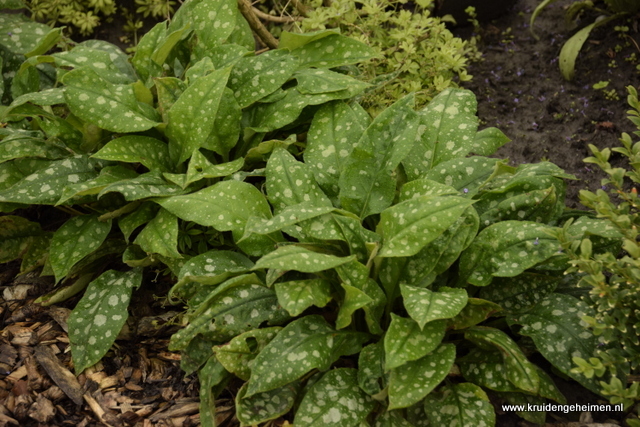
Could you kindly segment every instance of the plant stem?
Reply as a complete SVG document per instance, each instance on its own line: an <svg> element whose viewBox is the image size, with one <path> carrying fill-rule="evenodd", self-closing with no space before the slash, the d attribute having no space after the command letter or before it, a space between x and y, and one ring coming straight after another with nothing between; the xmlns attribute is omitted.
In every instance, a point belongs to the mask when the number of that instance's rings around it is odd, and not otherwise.
<svg viewBox="0 0 640 427"><path fill-rule="evenodd" d="M119 217L123 215L131 212L135 210L142 202L138 200L130 203L114 211L109 212L102 215L97 219L103 222Z"/></svg>
<svg viewBox="0 0 640 427"><path fill-rule="evenodd" d="M278 42L275 38L260 21L254 12L252 7L247 0L237 0L238 6L240 11L247 21L254 32L255 32L265 45L272 49L277 49L278 45Z"/></svg>

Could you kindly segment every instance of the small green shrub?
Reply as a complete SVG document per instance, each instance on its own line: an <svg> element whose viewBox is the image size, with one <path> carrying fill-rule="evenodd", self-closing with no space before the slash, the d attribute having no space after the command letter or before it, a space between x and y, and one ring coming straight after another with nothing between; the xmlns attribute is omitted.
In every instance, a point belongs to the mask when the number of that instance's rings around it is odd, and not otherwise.
<svg viewBox="0 0 640 427"><path fill-rule="evenodd" d="M592 358L598 341L583 325L582 316L596 316L592 308L572 295L576 290L562 281L568 258L549 234L574 214L564 212L565 179L574 178L549 162L512 167L488 156L509 140L496 128L479 129L474 94L449 87L416 112L414 94L403 97L373 118L353 99L369 86L345 73L343 69L376 55L368 45L328 30L307 34L282 33L279 48L256 55L253 37L233 0L186 1L171 21L158 24L142 38L131 61L117 47L97 40L81 43L66 51L46 55L48 34L30 33L32 45L12 63L9 102L0 112L6 126L0 129L0 210L7 213L34 205L53 206L69 215L67 221L54 231L16 215L0 216L0 263L22 258L21 272L39 269L61 285L39 301L50 305L85 291L68 321L72 355L78 373L100 360L108 352L125 321L132 292L143 283L145 272L163 270L176 278L167 299L186 304L181 330L171 338L170 349L181 351L184 371L199 373L202 425L214 426L215 399L233 375L243 384L235 394L237 419L247 426L286 416L298 426L374 424L400 426L495 424L495 414L485 389L512 404L566 401L547 373L527 359L532 345L558 370L596 392L597 380L573 369L572 357ZM597 228L583 216L567 228L578 239ZM593 246L600 253L613 245L605 232ZM542 424L545 414L523 412L524 419Z"/></svg>
<svg viewBox="0 0 640 427"><path fill-rule="evenodd" d="M596 355L587 362L583 357L574 359L578 366L574 371L587 373L590 377L601 377L608 371L612 376L608 382L600 381L602 393L610 398L612 403L624 403L626 409L638 404L640 397L637 381L627 388L626 382L629 375L638 375L640 371L640 303L638 299L640 292L640 248L637 228L640 223L640 201L635 187L628 186L629 181L634 185L640 183L640 142L634 142L629 134L622 133L622 147L601 150L590 144L594 156L587 158L585 162L597 164L608 176L602 183L603 188L595 193L585 190L580 193L581 203L592 209L605 227L609 236L618 240L623 252L613 250L598 254L592 254L593 238L587 237L581 239L566 232L559 233L559 237L571 260L572 267L568 272L581 272L580 285L590 291L584 299L594 310L595 315L582 318L599 338L600 346ZM636 89L629 85L628 103L632 108L629 119L639 128L634 134L640 138L640 103ZM629 161L629 169L611 167L609 161L612 151L619 153ZM639 426L640 420L628 420L629 425Z"/></svg>
<svg viewBox="0 0 640 427"><path fill-rule="evenodd" d="M374 88L363 97L361 102L366 109L375 115L408 92L416 92L416 106L421 107L436 94L449 87L456 87L456 83L471 80L466 70L469 61L478 57L478 52L473 41L468 42L454 36L445 26L441 19L431 15L432 0L418 1L412 4L413 10L406 9L406 1L382 0L366 0L360 1L334 0L326 8L321 0L310 1L311 9L301 24L303 31L331 28L338 28L345 34L372 46L378 54L375 59L360 67L363 80L376 84Z"/></svg>

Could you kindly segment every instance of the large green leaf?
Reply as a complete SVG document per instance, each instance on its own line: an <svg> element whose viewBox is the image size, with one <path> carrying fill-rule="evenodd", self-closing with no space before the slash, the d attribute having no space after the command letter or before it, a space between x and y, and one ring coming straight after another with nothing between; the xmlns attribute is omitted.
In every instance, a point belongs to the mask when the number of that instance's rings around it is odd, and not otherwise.
<svg viewBox="0 0 640 427"><path fill-rule="evenodd" d="M49 259L57 281L64 277L75 264L87 255L96 250L103 242L111 229L111 221L102 222L98 220L98 215L84 215L71 218L57 230L54 234L51 242Z"/></svg>
<svg viewBox="0 0 640 427"><path fill-rule="evenodd" d="M392 176L392 172L405 157L409 154L415 144L418 130L418 117L412 108L414 100L413 95L408 95L385 110L371 123L343 164L343 171L339 178L340 202L344 208L363 218L376 213L380 213L392 204L395 193L395 180Z"/></svg>
<svg viewBox="0 0 640 427"><path fill-rule="evenodd" d="M22 14L2 14L0 17L0 45L5 46L13 52L20 54L26 54L32 51L37 47L39 43L51 29L49 26L32 21ZM14 4L8 7L16 6L15 1Z"/></svg>
<svg viewBox="0 0 640 427"><path fill-rule="evenodd" d="M375 407L375 401L358 387L357 376L357 370L349 368L338 368L328 372L307 391L298 408L294 421L295 425L314 427L330 426L343 427L356 426L360 424Z"/></svg>
<svg viewBox="0 0 640 427"><path fill-rule="evenodd" d="M442 344L438 349L427 355L417 360L409 362L399 367L392 370L389 376L389 409L406 408L420 401L432 391L439 384L447 377L454 363L456 354L456 347L452 344Z"/></svg>
<svg viewBox="0 0 640 427"><path fill-rule="evenodd" d="M111 192L117 192L122 194L127 201L131 201L154 197L163 197L172 196L185 192L181 188L164 180L160 171L154 169L154 171L143 174L131 179L116 182L107 186L99 193L99 197Z"/></svg>
<svg viewBox="0 0 640 427"><path fill-rule="evenodd" d="M385 386L385 375L384 368L385 358L384 354L383 341L378 341L363 348L359 355L358 364L358 383L361 389L371 396L380 393Z"/></svg>
<svg viewBox="0 0 640 427"><path fill-rule="evenodd" d="M431 394L424 400L424 408L429 420L429 425L440 426L495 426L496 415L487 395L479 386L471 383L462 383L460 384L451 384L444 387L436 393Z"/></svg>
<svg viewBox="0 0 640 427"><path fill-rule="evenodd" d="M434 320L454 318L466 305L468 298L466 290L462 289L442 288L436 292L430 290L407 285L400 285L401 293L404 301L404 305L411 318L417 322L421 329L428 323Z"/></svg>
<svg viewBox="0 0 640 427"><path fill-rule="evenodd" d="M282 246L259 259L253 269L275 268L282 270L293 270L308 273L312 273L330 269L349 262L355 259L355 256L341 257L315 252L296 245Z"/></svg>
<svg viewBox="0 0 640 427"><path fill-rule="evenodd" d="M597 338L586 328L586 324L581 320L584 315L594 316L593 309L583 302L571 296L563 294L550 294L526 313L508 317L509 322L522 325L521 334L532 338L539 352L558 369L592 391L599 393L598 381L595 377L587 378L581 373L572 372L574 365L572 359L576 357L587 359L592 356L597 346Z"/></svg>
<svg viewBox="0 0 640 427"><path fill-rule="evenodd" d="M317 182L329 197L337 198L339 191L338 182L345 163L353 148L370 123L366 119L367 115L359 114L355 111L362 108L357 104L348 104L341 101L335 101L322 106L315 114L307 136L307 144L304 154L305 163L311 166Z"/></svg>
<svg viewBox="0 0 640 427"><path fill-rule="evenodd" d="M230 147L211 145L210 141L217 132L216 119L223 94L229 77L230 69L224 68L197 79L184 91L171 107L168 112L167 134L170 138L169 147L169 152L172 159L176 164L182 163L190 157L193 151L201 147L206 147L226 156Z"/></svg>
<svg viewBox="0 0 640 427"><path fill-rule="evenodd" d="M374 49L352 38L337 34L331 34L305 44L292 50L290 53L300 59L300 68L330 68L363 62L375 56Z"/></svg>
<svg viewBox="0 0 640 427"><path fill-rule="evenodd" d="M272 93L283 85L292 75L297 68L299 63L298 59L284 50L271 50L257 56L247 57L241 59L236 63L231 72L229 79L229 86L232 90L240 107L244 108Z"/></svg>
<svg viewBox="0 0 640 427"><path fill-rule="evenodd" d="M54 145L37 136L20 132L4 138L0 143L0 163L8 161L13 159L25 157L39 157L49 159L58 159L66 157L69 155L68 151Z"/></svg>
<svg viewBox="0 0 640 427"><path fill-rule="evenodd" d="M401 317L391 313L391 323L384 338L385 358L385 369L390 370L401 366L410 361L419 359L437 348L444 337L446 322L442 320L433 321L428 323L422 328L414 320Z"/></svg>
<svg viewBox="0 0 640 427"><path fill-rule="evenodd" d="M245 396L248 385L248 383L244 383L238 392L236 399L236 416L241 423L246 426L260 424L279 417L287 413L294 405L299 387L299 383L291 383L277 389L255 394L249 397Z"/></svg>
<svg viewBox="0 0 640 427"><path fill-rule="evenodd" d="M186 283L192 281L209 285L214 285L222 282L232 276L247 272L254 266L253 262L240 253L220 250L211 250L191 258L181 269L178 275L178 283L175 285L174 290Z"/></svg>
<svg viewBox="0 0 640 427"><path fill-rule="evenodd" d="M440 164L436 168L429 170L423 177L450 186L471 197L478 193L480 188L493 174L497 164L499 164L500 160L474 156L461 159L455 159L444 162ZM419 170L415 174L419 175Z"/></svg>
<svg viewBox="0 0 640 427"><path fill-rule="evenodd" d="M460 260L460 283L470 283L477 286L488 286L494 277L514 277L537 264L547 260L558 253L559 245L556 239L547 234L551 227L533 222L523 221L504 221L492 225L484 229L461 255Z"/></svg>
<svg viewBox="0 0 640 427"><path fill-rule="evenodd" d="M98 177L82 182L66 185L63 190L62 195L55 205L67 204L71 204L70 200L74 201L82 196L93 195L97 195L108 186L117 182L132 179L138 176L136 172L129 168L123 165L118 164L113 166L107 166L101 169Z"/></svg>
<svg viewBox="0 0 640 427"><path fill-rule="evenodd" d="M295 381L313 369L326 370L341 356L353 354L360 351L362 343L368 339L368 334L348 331L335 331L320 315L309 315L290 323L273 339L255 359L249 384L247 396L266 391L272 390ZM354 381L357 385L354 371Z"/></svg>
<svg viewBox="0 0 640 427"><path fill-rule="evenodd" d="M87 68L80 68L69 72L62 78L65 85L65 99L72 113L78 117L103 129L115 132L139 132L152 128L158 124L156 117L148 117L147 112L142 109L135 96L132 86L128 85L109 83L92 70Z"/></svg>
<svg viewBox="0 0 640 427"><path fill-rule="evenodd" d="M127 135L110 141L96 153L92 155L92 157L105 160L118 161L130 163L140 163L150 170L159 169L163 171L167 171L172 169L169 157L167 144L157 139L145 136L131 135Z"/></svg>
<svg viewBox="0 0 640 427"><path fill-rule="evenodd" d="M399 203L383 211L380 216L380 229L383 236L383 244L378 256L385 257L405 257L415 255L427 245L441 235L460 218L463 212L474 202L468 199L459 197L439 197L424 196Z"/></svg>
<svg viewBox="0 0 640 427"><path fill-rule="evenodd" d="M83 297L72 312L68 319L69 331L69 337L76 373L78 374L88 367L98 362L110 348L126 321L128 316L127 310L133 289L140 286L142 279L142 270L133 270L126 272L120 272L109 270L89 284Z"/></svg>
<svg viewBox="0 0 640 427"><path fill-rule="evenodd" d="M500 305L506 313L518 314L526 311L535 305L549 294L555 290L560 278L532 272L525 272L515 277L495 278L489 286L482 288L479 294L480 297L494 302Z"/></svg>
<svg viewBox="0 0 640 427"><path fill-rule="evenodd" d="M108 51L100 48L101 46L93 47L85 44L81 44L68 51L59 52L52 55L58 67L71 68L78 69L83 68L95 74L105 81L114 84L124 84L131 83L135 81L134 75L129 70L130 67L127 61L124 69L119 68L117 62L113 60L118 58L118 53Z"/></svg>
<svg viewBox="0 0 640 427"><path fill-rule="evenodd" d="M478 122L476 115L477 103L474 94L467 90L451 88L447 88L432 99L426 107L420 113L420 141L416 146L411 156L407 157L403 162L410 179L414 179L419 176L424 174L440 163L456 158L464 158L473 148Z"/></svg>
<svg viewBox="0 0 640 427"><path fill-rule="evenodd" d="M95 169L95 162L84 156L77 156L72 158L50 162L44 167L35 171L25 171L24 178L9 188L0 192L0 202L10 202L32 204L46 204L55 205L62 195L64 188L68 185L86 181L97 176ZM35 162L31 158L28 162Z"/></svg>

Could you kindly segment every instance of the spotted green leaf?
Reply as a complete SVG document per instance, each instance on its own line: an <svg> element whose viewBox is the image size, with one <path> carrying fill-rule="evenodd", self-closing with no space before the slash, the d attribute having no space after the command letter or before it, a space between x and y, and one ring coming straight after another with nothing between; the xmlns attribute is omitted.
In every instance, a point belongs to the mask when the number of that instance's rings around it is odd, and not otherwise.
<svg viewBox="0 0 640 427"><path fill-rule="evenodd" d="M56 205L67 204L69 200L78 198L81 196L94 195L99 193L110 184L124 180L132 179L138 176L136 172L129 168L122 165L105 166L100 171L100 175L96 178L74 184L70 184L64 187L62 194Z"/></svg>
<svg viewBox="0 0 640 427"><path fill-rule="evenodd" d="M421 329L428 323L434 320L454 318L466 305L468 300L467 292L463 289L443 288L436 292L426 289L405 285L400 285L401 292L404 302L404 306L411 318L417 322Z"/></svg>
<svg viewBox="0 0 640 427"><path fill-rule="evenodd" d="M4 46L12 52L19 54L26 54L32 51L37 47L39 43L51 29L49 26L32 21L22 14L2 14L0 17L0 45Z"/></svg>
<svg viewBox="0 0 640 427"><path fill-rule="evenodd" d="M568 227L568 233L579 238L583 238L594 235L612 239L620 239L623 237L619 230L608 220L604 219L596 219L585 217L580 217Z"/></svg>
<svg viewBox="0 0 640 427"><path fill-rule="evenodd" d="M454 194L459 194L458 190L450 186L428 179L416 179L403 185L399 193L398 202L401 202L423 196L438 196Z"/></svg>
<svg viewBox="0 0 640 427"><path fill-rule="evenodd" d="M69 72L62 78L65 85L65 99L72 113L78 117L103 129L115 132L139 132L152 128L158 124L156 117L149 117L147 111L140 106L130 85L116 84L109 83L92 70L87 68L80 68Z"/></svg>
<svg viewBox="0 0 640 427"><path fill-rule="evenodd" d="M43 233L43 234L35 236L33 238L22 258L20 269L20 273L23 274L31 271L43 265L47 262L49 255L49 250L51 238L53 233ZM3 245L0 242L0 247ZM0 253L3 253L1 249Z"/></svg>
<svg viewBox="0 0 640 427"><path fill-rule="evenodd" d="M494 202L492 207L482 213L480 220L484 227L500 221L513 220L517 220L532 221L542 223L548 223L555 219L557 209L558 195L554 186L541 190L534 190L503 199L499 196L490 202Z"/></svg>
<svg viewBox="0 0 640 427"><path fill-rule="evenodd" d="M354 213L363 219L371 214L380 213L392 204L395 193L395 181L391 173L411 151L416 142L418 123L418 115L413 111L414 95L408 95L395 103L380 114L369 126L343 164L343 171L339 177L340 199L343 208Z"/></svg>
<svg viewBox="0 0 640 427"><path fill-rule="evenodd" d="M245 161L240 158L229 162L218 164L213 164L197 149L190 158L188 169L186 174L180 174L164 173L163 176L168 180L180 186L184 189L190 184L205 178L216 178L230 175L241 169Z"/></svg>
<svg viewBox="0 0 640 427"><path fill-rule="evenodd" d="M386 385L386 381L384 369L385 360L383 342L378 341L363 348L359 355L358 364L358 383L361 389L371 396L375 395L381 392Z"/></svg>
<svg viewBox="0 0 640 427"><path fill-rule="evenodd" d="M339 191L338 183L344 164L356 143L369 125L368 116L356 113L361 107L357 104L350 104L340 101L324 104L314 115L307 137L307 146L304 152L304 160L312 169L317 182L329 197L337 198Z"/></svg>
<svg viewBox="0 0 640 427"><path fill-rule="evenodd" d="M118 161L130 163L140 163L150 170L159 169L163 171L168 171L172 169L169 157L167 144L157 139L145 136L131 135L126 135L110 141L96 153L92 155L92 157L105 160Z"/></svg>
<svg viewBox="0 0 640 427"><path fill-rule="evenodd" d="M64 91L62 88L52 88L24 94L14 99L11 106L17 106L29 102L40 106L61 104L65 102Z"/></svg>
<svg viewBox="0 0 640 427"><path fill-rule="evenodd" d="M424 406L430 425L439 426L494 426L496 421L496 415L487 395L479 386L471 383L463 383L459 384L448 384L436 393L431 394L425 399Z"/></svg>
<svg viewBox="0 0 640 427"><path fill-rule="evenodd" d="M229 75L230 69L224 68L197 79L184 91L171 107L168 112L167 134L170 138L169 151L172 160L177 164L181 163L190 157L194 150L204 146L221 154L227 154L229 147L215 146L208 143L216 132L216 118Z"/></svg>
<svg viewBox="0 0 640 427"><path fill-rule="evenodd" d="M310 207L308 203L301 203L296 205L287 206L271 219L261 219L249 228L249 232L260 234L269 234L298 223L330 212L336 210L331 206Z"/></svg>
<svg viewBox="0 0 640 427"><path fill-rule="evenodd" d="M135 229L151 220L155 217L159 207L155 203L149 202L145 202L134 211L118 220L118 225L122 232L127 243L129 242L129 238Z"/></svg>
<svg viewBox="0 0 640 427"><path fill-rule="evenodd" d="M156 253L167 257L178 258L182 257L177 249L178 233L178 221L176 216L164 209L160 209L155 218L150 221L138 235L134 241L134 243L139 245L148 254Z"/></svg>
<svg viewBox="0 0 640 427"><path fill-rule="evenodd" d="M510 381L507 375L507 370L510 368L504 364L504 359L501 353L496 350L487 350L474 348L464 357L457 360L462 374L466 380L475 384L495 391L508 392L515 392L520 389Z"/></svg>
<svg viewBox="0 0 640 427"><path fill-rule="evenodd" d="M181 188L164 180L160 171L154 169L154 171L143 174L131 179L116 182L107 186L99 193L99 197L111 192L118 192L122 194L127 201L132 201L152 197L163 197L176 195L185 192Z"/></svg>
<svg viewBox="0 0 640 427"><path fill-rule="evenodd" d="M294 418L294 425L313 427L331 426L340 427L358 426L375 407L375 401L358 387L357 376L357 370L349 368L338 368L325 373L322 378L309 389L302 400Z"/></svg>
<svg viewBox="0 0 640 427"><path fill-rule="evenodd" d="M162 72L162 65L166 59L164 52L168 54L167 49L172 41L175 46L174 40L167 41L167 26L166 21L158 23L148 31L139 39L134 56L132 57L131 62L144 83L151 77L159 77ZM161 59L163 61L158 63Z"/></svg>
<svg viewBox="0 0 640 427"><path fill-rule="evenodd" d="M54 233L51 243L50 250L50 262L56 277L56 282L63 278L76 263L99 247L106 238L111 228L111 221L102 222L98 220L98 215L84 215L71 218Z"/></svg>
<svg viewBox="0 0 640 427"><path fill-rule="evenodd" d="M488 286L494 277L513 277L557 254L559 245L556 239L547 234L551 227L533 222L523 221L504 221L492 225L482 230L471 244L462 254L460 258L460 283L470 283L477 286Z"/></svg>
<svg viewBox="0 0 640 427"><path fill-rule="evenodd" d="M300 59L300 68L332 68L345 65L360 63L376 56L374 49L352 38L337 34L330 34L326 36L307 43L290 51L292 54Z"/></svg>
<svg viewBox="0 0 640 427"><path fill-rule="evenodd" d="M249 397L245 397L248 383L243 384L236 397L236 416L242 425L249 426L257 425L279 417L287 413L294 405L299 387L299 383L295 382L276 389L256 394Z"/></svg>
<svg viewBox="0 0 640 427"><path fill-rule="evenodd" d="M306 68L296 72L294 76L298 83L297 89L300 93L307 94L314 94L339 91L346 89L356 81L353 77L326 69L320 69Z"/></svg>
<svg viewBox="0 0 640 427"><path fill-rule="evenodd" d="M417 360L405 363L401 366L391 370L389 377L389 409L405 408L413 405L421 400L431 392L439 384L444 380L449 373L455 360L456 352L456 347L452 344L443 344L434 351Z"/></svg>
<svg viewBox="0 0 640 427"><path fill-rule="evenodd" d="M312 171L305 163L299 162L288 152L283 148L276 148L269 158L266 169L266 176L267 180L266 184L268 196L277 213L288 206L296 205L304 203L309 207L322 207L320 206L332 207L332 204L315 182Z"/></svg>
<svg viewBox="0 0 640 427"><path fill-rule="evenodd" d="M292 75L298 67L298 59L284 50L271 50L256 56L246 57L240 59L233 68L229 80L229 86L241 108L245 108L264 97L272 93L283 85Z"/></svg>
<svg viewBox="0 0 640 427"><path fill-rule="evenodd" d="M458 219L458 220L433 241L429 243L418 253L408 258L405 267L401 270L399 280L403 283L420 287L425 287L433 282L439 274L444 273L458 258L461 252L468 247L476 236L479 225L479 220L474 207L468 207Z"/></svg>
<svg viewBox="0 0 640 427"><path fill-rule="evenodd" d="M24 1L20 0L0 0L0 9L21 9L25 7Z"/></svg>
<svg viewBox="0 0 640 427"><path fill-rule="evenodd" d="M391 313L391 323L384 338L385 360L386 361L385 370L391 370L403 365L408 362L419 359L436 349L444 337L446 322L442 320L433 321L428 323L422 328L414 320L401 317Z"/></svg>
<svg viewBox="0 0 640 427"><path fill-rule="evenodd" d="M302 94L295 87L286 89L283 97L277 90L274 94L277 98L269 103L259 103L254 105L249 109L248 114L251 123L250 128L257 132L269 132L283 127L295 121L300 115L303 109L308 106L318 105L335 100L350 99L364 91L368 86L365 82L356 81L347 89L339 91L317 94Z"/></svg>
<svg viewBox="0 0 640 427"><path fill-rule="evenodd" d="M35 239L43 233L38 223L32 222L18 216L8 216L0 216L0 263L5 263L23 257L27 252L29 248L35 241Z"/></svg>
<svg viewBox="0 0 640 427"><path fill-rule="evenodd" d="M341 304L336 321L336 329L343 328L351 324L352 315L355 310L362 308L365 314L365 320L371 333L378 334L384 333L379 324L386 302L386 296L376 281L369 277L369 268L356 260L351 261L335 268L342 282L341 285L345 292L345 297Z"/></svg>
<svg viewBox="0 0 640 427"><path fill-rule="evenodd" d="M377 418L374 427L415 427L415 425L406 420L401 414L401 411L389 411L385 412Z"/></svg>
<svg viewBox="0 0 640 427"><path fill-rule="evenodd" d="M83 297L72 312L68 320L70 341L75 370L78 374L99 361L110 348L126 321L128 316L127 310L133 289L140 286L142 279L142 270L135 270L121 272L109 270L89 284Z"/></svg>
<svg viewBox="0 0 640 427"><path fill-rule="evenodd" d="M461 159L453 159L442 163L427 172L423 177L450 186L467 195L467 197L471 197L477 194L481 186L491 177L500 161L500 160L481 157L468 157ZM421 176L419 170L415 170L415 176Z"/></svg>
<svg viewBox="0 0 640 427"><path fill-rule="evenodd" d="M415 427L430 427L429 421L424 408L424 402L418 402L418 403L406 409L406 417L409 422Z"/></svg>
<svg viewBox="0 0 640 427"><path fill-rule="evenodd" d="M235 252L216 250L212 250L191 258L182 268L178 276L178 281L176 287L191 281L209 285L214 285L220 283L232 276L249 271L255 265L250 260L243 255Z"/></svg>
<svg viewBox="0 0 640 427"><path fill-rule="evenodd" d="M111 52L98 48L89 46L85 44L81 44L68 51L59 52L52 55L57 66L60 67L78 69L82 68L95 74L103 81L116 85L131 83L135 81L134 77L129 71L128 63L124 70L117 66L118 53L111 51Z"/></svg>
<svg viewBox="0 0 640 427"><path fill-rule="evenodd" d="M341 257L315 252L300 246L290 245L279 247L274 251L264 256L257 261L254 269L274 268L279 269L293 270L308 273L313 273L334 268L338 266L349 262L355 259L355 256Z"/></svg>
<svg viewBox="0 0 640 427"><path fill-rule="evenodd" d="M46 204L55 205L63 193L65 186L89 180L97 176L94 162L83 155L70 158L49 162L46 167L32 172L28 170L25 177L6 190L0 192L0 202L11 202L33 204Z"/></svg>
<svg viewBox="0 0 640 427"><path fill-rule="evenodd" d="M489 286L481 289L479 295L480 297L493 302L501 306L504 312L513 314L517 314L525 312L555 290L559 281L558 277L551 276L532 272L525 272L515 277L495 278Z"/></svg>
<svg viewBox="0 0 640 427"><path fill-rule="evenodd" d="M472 146L470 151L479 156L489 156L495 153L496 150L507 143L511 141L503 132L496 128L490 127L477 132L473 141Z"/></svg>
<svg viewBox="0 0 640 427"><path fill-rule="evenodd" d="M201 425L205 427L216 426L216 408L215 401L216 397L225 387L230 375L212 355L198 372L198 376L200 384L199 399L200 397L200 404L199 408Z"/></svg>
<svg viewBox="0 0 640 427"><path fill-rule="evenodd" d="M353 354L360 351L362 343L368 340L368 334L348 331L335 331L320 315L309 315L294 321L288 325L259 353L254 362L247 392L247 396L281 387L294 381L313 369L326 370L341 356ZM354 371L354 382L357 388L356 375Z"/></svg>
<svg viewBox="0 0 640 427"><path fill-rule="evenodd" d="M492 316L492 315L501 311L501 307L493 302L477 298L469 298L467 304L459 314L450 320L450 326L456 330L465 329L480 323Z"/></svg>
<svg viewBox="0 0 640 427"><path fill-rule="evenodd" d="M508 317L509 322L522 325L521 334L532 338L539 352L559 370L592 391L597 392L599 387L595 377L587 378L581 373L575 373L570 371L575 367L571 358L578 357L586 359L592 356L597 346L597 339L586 327L585 323L581 320L584 315L594 316L593 309L583 302L569 295L561 294L550 294L529 311L525 313Z"/></svg>
<svg viewBox="0 0 640 427"><path fill-rule="evenodd" d="M416 146L411 156L407 157L404 162L405 168L409 173L410 180L427 172L440 163L457 158L463 158L472 150L478 124L478 120L476 116L477 104L475 96L472 92L464 89L449 88L436 95L420 113L420 123L422 129L420 142Z"/></svg>
<svg viewBox="0 0 640 427"><path fill-rule="evenodd" d="M466 330L465 334L465 338L475 343L482 348L487 349L497 349L503 357L506 375L510 382L520 389L530 393L535 394L539 391L540 384L540 380L536 370L533 364L529 362L516 343L507 335L498 329L488 327L474 326Z"/></svg>
<svg viewBox="0 0 640 427"><path fill-rule="evenodd" d="M252 283L246 283L242 280L230 279L212 290L197 307L187 313L188 325L173 335L171 339L170 348L174 350L183 350L193 338L200 335L215 342L219 342L229 340L235 336L259 327L264 321L270 324L279 324L287 320L289 316L283 309L278 307L277 299L274 291L258 284Z"/></svg>
<svg viewBox="0 0 640 427"><path fill-rule="evenodd" d="M306 309L311 306L323 307L332 300L331 293L331 287L328 281L321 279L310 279L306 280L299 280L275 283L275 289L278 299L278 303L292 316L298 316Z"/></svg>
<svg viewBox="0 0 640 427"><path fill-rule="evenodd" d="M243 380L248 381L251 374L251 367L254 359L273 338L281 331L282 327L271 327L252 330L239 335L235 337L226 344L213 347L213 352L220 363L229 371Z"/></svg>
<svg viewBox="0 0 640 427"><path fill-rule="evenodd" d="M415 255L429 243L433 241L441 235L459 219L463 213L474 201L459 197L439 197L423 196L399 203L383 211L380 216L380 229L383 236L383 244L378 256L387 257L403 257Z"/></svg>

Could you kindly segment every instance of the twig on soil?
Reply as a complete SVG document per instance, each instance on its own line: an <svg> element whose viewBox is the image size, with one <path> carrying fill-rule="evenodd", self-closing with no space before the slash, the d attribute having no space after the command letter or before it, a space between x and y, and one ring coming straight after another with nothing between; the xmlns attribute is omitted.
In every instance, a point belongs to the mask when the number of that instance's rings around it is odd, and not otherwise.
<svg viewBox="0 0 640 427"><path fill-rule="evenodd" d="M278 46L278 42L275 38L260 21L254 12L252 7L247 0L237 0L240 11L247 21L250 27L267 46L275 50Z"/></svg>
<svg viewBox="0 0 640 427"><path fill-rule="evenodd" d="M303 17L281 17L270 15L259 10L252 6L252 9L256 16L267 21L278 23L289 23L303 20Z"/></svg>

